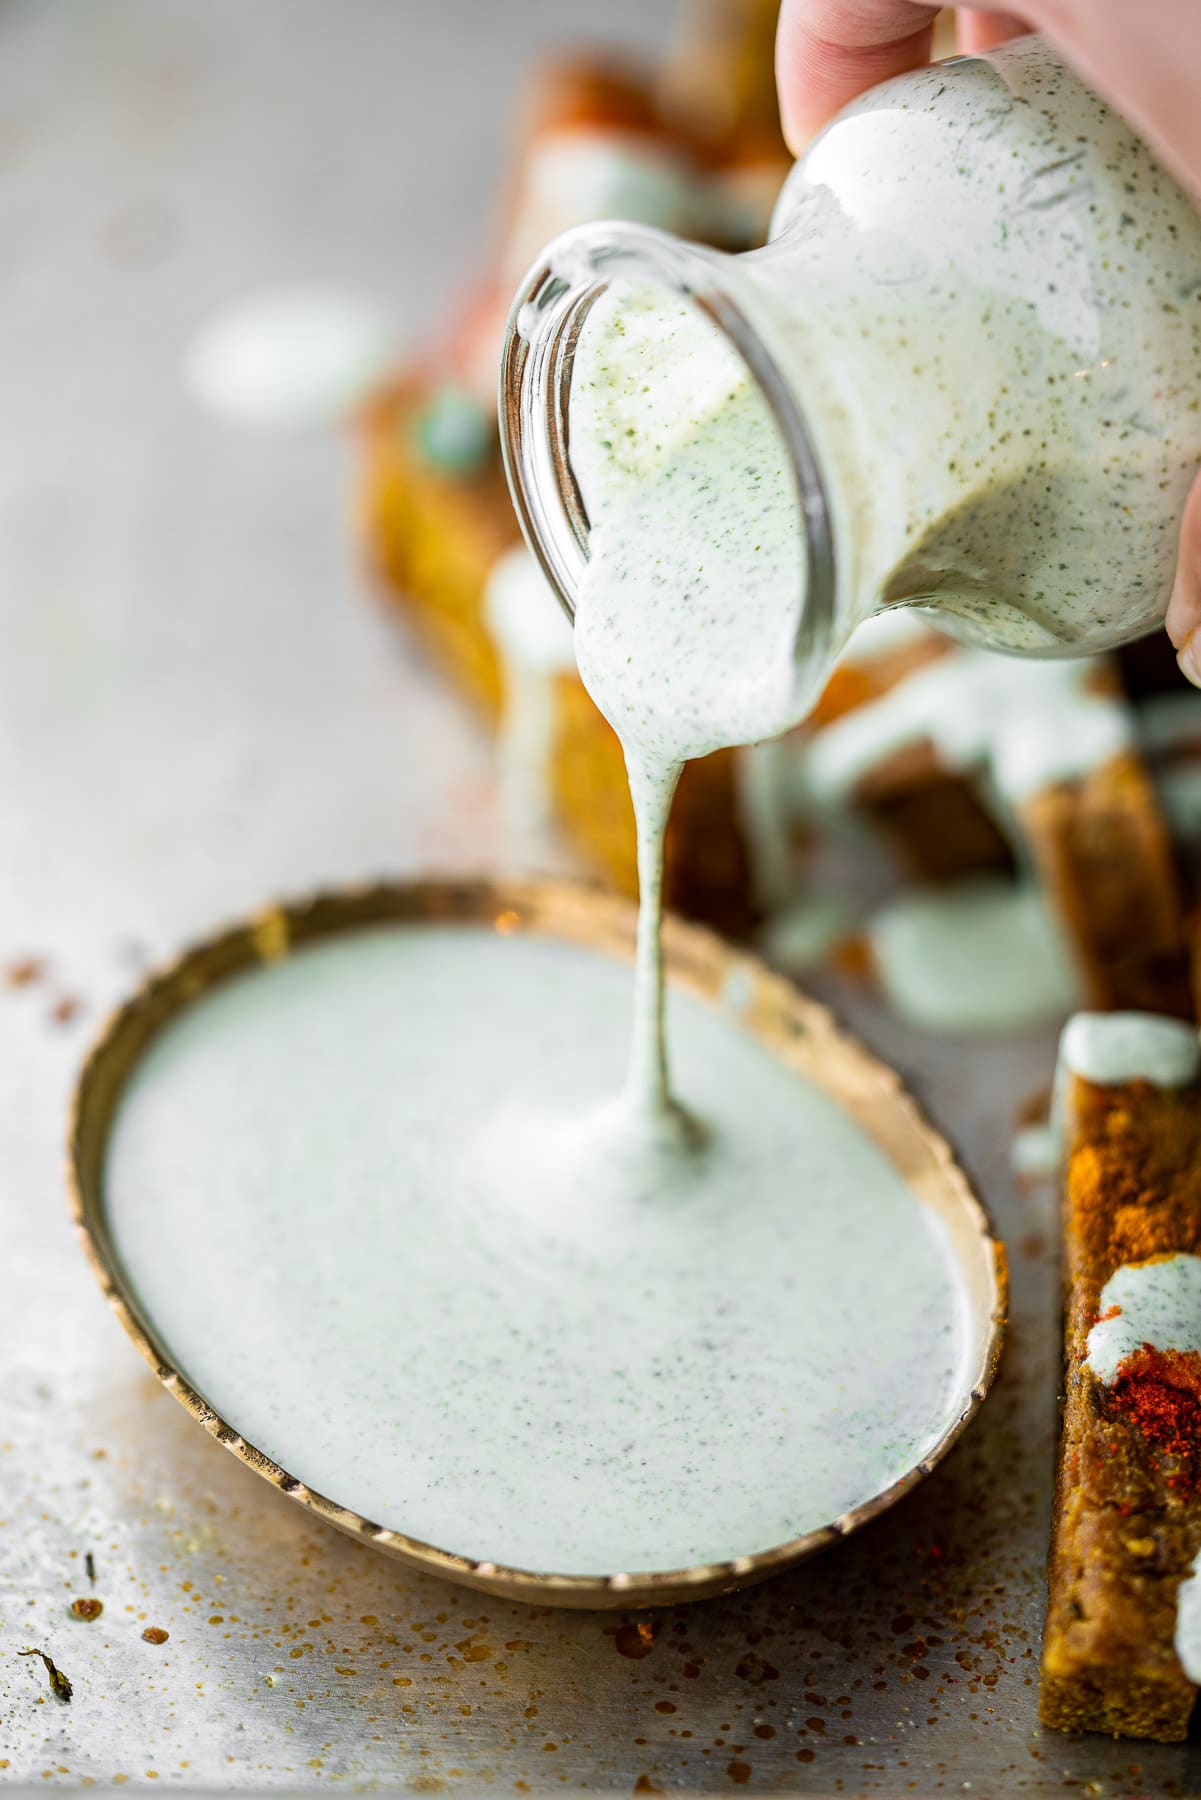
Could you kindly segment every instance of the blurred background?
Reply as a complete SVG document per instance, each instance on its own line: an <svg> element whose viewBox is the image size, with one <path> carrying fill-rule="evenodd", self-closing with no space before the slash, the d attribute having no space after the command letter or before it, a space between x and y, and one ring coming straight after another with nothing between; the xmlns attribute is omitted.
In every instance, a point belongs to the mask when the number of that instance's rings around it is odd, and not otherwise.
<svg viewBox="0 0 1201 1800"><path fill-rule="evenodd" d="M446 702L411 647L369 604L356 532L362 478L337 402L387 363L424 365L495 266L520 93L537 55L582 43L659 55L680 25L673 0L527 0L503 7L478 0L356 0L350 8L289 0L160 6L153 0L10 0L0 11L0 357L7 451L0 473L0 763L8 837L0 867L0 944L32 957L69 940L73 990L99 987L117 940L156 949L272 892L377 869L478 860L490 824L490 756L469 715ZM259 395L210 408L186 372L204 331L263 294L269 354L274 302L320 292L315 336ZM322 368L334 386L322 420Z"/></svg>
<svg viewBox="0 0 1201 1800"><path fill-rule="evenodd" d="M0 356L8 448L0 473L0 760L6 830L0 866L0 942L16 956L70 943L72 992L101 988L117 942L157 948L273 892L374 869L453 861L478 850L478 833L441 813L448 782L478 811L488 764L483 738L363 598L348 437L338 431L253 431L198 404L184 374L191 346L211 319L259 292L334 290L382 319L401 357L418 355L486 267L497 230L497 182L512 140L514 97L535 53L576 39L656 50L668 40L675 12L668 0L547 0L500 8L480 0L358 0L348 9L302 0L162 7L151 0L12 0L0 10Z"/></svg>

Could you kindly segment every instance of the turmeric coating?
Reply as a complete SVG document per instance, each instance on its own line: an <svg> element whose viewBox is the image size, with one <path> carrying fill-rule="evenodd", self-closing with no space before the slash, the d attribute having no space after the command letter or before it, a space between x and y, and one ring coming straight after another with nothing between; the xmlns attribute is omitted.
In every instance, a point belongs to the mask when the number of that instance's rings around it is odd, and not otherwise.
<svg viewBox="0 0 1201 1800"><path fill-rule="evenodd" d="M1075 1078L1076 1145L1070 1152L1066 1183L1067 1280L1094 1283L1097 1297L1104 1283L1121 1265L1179 1251L1201 1252L1201 1099L1196 1090L1161 1090L1140 1082L1124 1088L1101 1088Z"/></svg>
<svg viewBox="0 0 1201 1800"><path fill-rule="evenodd" d="M1201 1254L1201 1088L1160 1090L1144 1082L1102 1088L1072 1075L1064 1095L1067 1158L1065 1167L1066 1395L1055 1507L1039 1713L1047 1726L1180 1741L1186 1736L1197 1691L1181 1669L1174 1647L1177 1590L1201 1547L1201 1359L1196 1352L1157 1351L1149 1345L1126 1357L1108 1388L1086 1362L1088 1333L1100 1317L1100 1290L1121 1266L1179 1252Z"/></svg>
<svg viewBox="0 0 1201 1800"><path fill-rule="evenodd" d="M1186 937L1171 841L1154 786L1139 756L1124 751L1072 782L1059 782L1027 798L1018 810L1037 876L1057 915L1067 928L1088 1004L1100 1010L1136 1009L1188 1018L1191 1008Z"/></svg>

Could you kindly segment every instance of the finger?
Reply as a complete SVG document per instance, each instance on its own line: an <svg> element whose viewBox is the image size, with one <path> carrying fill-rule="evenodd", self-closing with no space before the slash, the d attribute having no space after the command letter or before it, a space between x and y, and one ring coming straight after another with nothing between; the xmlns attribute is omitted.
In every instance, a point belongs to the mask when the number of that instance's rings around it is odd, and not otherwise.
<svg viewBox="0 0 1201 1800"><path fill-rule="evenodd" d="M933 22L938 6L911 0L783 0L776 43L776 68L783 126L789 145L798 155L815 130L849 101L879 81L922 67L929 61Z"/></svg>
<svg viewBox="0 0 1201 1800"><path fill-rule="evenodd" d="M967 55L984 53L1032 29L1026 22L1011 14L977 10L973 7L958 10L957 37L960 50Z"/></svg>
<svg viewBox="0 0 1201 1800"><path fill-rule="evenodd" d="M1182 520L1176 577L1165 621L1168 633L1178 652L1178 661L1182 672L1195 685L1201 687L1201 475L1194 483L1187 502Z"/></svg>

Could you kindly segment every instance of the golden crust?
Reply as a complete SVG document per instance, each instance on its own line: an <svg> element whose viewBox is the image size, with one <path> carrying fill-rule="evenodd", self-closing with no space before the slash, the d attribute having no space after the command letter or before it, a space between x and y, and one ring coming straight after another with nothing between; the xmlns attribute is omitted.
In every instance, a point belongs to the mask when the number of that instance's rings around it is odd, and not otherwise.
<svg viewBox="0 0 1201 1800"><path fill-rule="evenodd" d="M482 617L483 588L496 559L520 537L498 456L490 457L478 471L445 476L430 466L415 445L413 433L424 395L419 380L403 379L376 399L361 422L362 476L359 500L359 534L388 603L405 613L437 661L493 723L500 717L501 668Z"/></svg>
<svg viewBox="0 0 1201 1800"><path fill-rule="evenodd" d="M1018 810L1032 858L1049 900L1067 930L1076 955L1088 1004L1103 1010L1136 1009L1189 1017L1192 1011L1180 893L1169 836L1152 783L1139 756L1131 750L1107 761L1078 780L1054 784L1025 801Z"/></svg>

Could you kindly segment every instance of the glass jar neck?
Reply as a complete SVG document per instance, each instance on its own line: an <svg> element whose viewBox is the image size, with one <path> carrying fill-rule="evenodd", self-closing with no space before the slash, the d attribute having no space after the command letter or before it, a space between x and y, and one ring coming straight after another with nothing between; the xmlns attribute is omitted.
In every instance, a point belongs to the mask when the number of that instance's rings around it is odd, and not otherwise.
<svg viewBox="0 0 1201 1800"><path fill-rule="evenodd" d="M501 359L499 405L500 436L506 473L523 533L558 598L571 618L589 550L590 521L571 463L571 390L574 353L590 310L613 280L661 288L668 299L687 301L733 346L771 412L791 465L801 522L801 605L795 647L798 672L829 667L842 643L836 609L835 551L826 483L798 396L744 305L746 259L695 245L650 227L606 222L575 228L550 244L519 288L510 312Z"/></svg>

